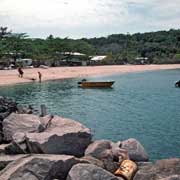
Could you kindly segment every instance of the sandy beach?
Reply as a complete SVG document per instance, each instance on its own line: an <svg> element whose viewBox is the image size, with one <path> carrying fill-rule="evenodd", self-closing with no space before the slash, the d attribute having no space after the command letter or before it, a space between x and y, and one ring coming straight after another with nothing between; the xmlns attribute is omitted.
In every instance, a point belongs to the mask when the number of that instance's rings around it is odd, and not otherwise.
<svg viewBox="0 0 180 180"><path fill-rule="evenodd" d="M180 68L180 64L174 64L172 65L124 65L104 66L95 66L75 67L57 67L45 69L40 68L24 69L23 68L24 73L24 77L22 78L18 77L18 73L17 70L1 70L0 73L0 86L9 85L32 82L32 78L36 79L37 82L38 80L38 73L36 72L40 71L42 74L42 81L53 80L71 78L83 78L88 76L105 75L110 75L124 73L138 72L149 71L157 70L174 69Z"/></svg>

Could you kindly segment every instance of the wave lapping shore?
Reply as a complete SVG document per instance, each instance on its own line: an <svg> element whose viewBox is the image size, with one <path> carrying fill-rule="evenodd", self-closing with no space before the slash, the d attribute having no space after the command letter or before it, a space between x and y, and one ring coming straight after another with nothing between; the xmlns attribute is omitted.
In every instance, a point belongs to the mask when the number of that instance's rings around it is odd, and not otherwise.
<svg viewBox="0 0 180 180"><path fill-rule="evenodd" d="M14 84L31 82L35 80L38 81L38 72L41 72L42 76L42 81L53 80L61 79L74 78L82 78L87 76L110 75L124 73L138 72L149 71L158 70L171 69L175 69L180 68L180 64L171 64L167 65L123 65L103 66L91 66L71 67L57 67L45 69L40 68L24 69L23 68L24 74L23 78L18 77L18 71L16 70L1 70L0 73L0 86L6 85L10 85Z"/></svg>
<svg viewBox="0 0 180 180"><path fill-rule="evenodd" d="M1 124L0 129L1 133L0 144L0 179L5 180L9 179L14 180L20 179L23 180L58 180L110 180L127 180L122 176L115 176L114 174L120 167L124 160L130 160L130 162L135 162L138 168L128 180L180 180L180 158L175 158L155 161L155 163L149 162L149 157L146 151L139 141L133 138L126 140L115 142L107 140L92 140L92 135L91 130L78 122L73 120L51 115L47 115L43 117L34 114L35 111L31 108L26 108L18 105L17 103L6 98L0 97L0 110ZM131 171L131 167L127 166L124 172L128 173Z"/></svg>

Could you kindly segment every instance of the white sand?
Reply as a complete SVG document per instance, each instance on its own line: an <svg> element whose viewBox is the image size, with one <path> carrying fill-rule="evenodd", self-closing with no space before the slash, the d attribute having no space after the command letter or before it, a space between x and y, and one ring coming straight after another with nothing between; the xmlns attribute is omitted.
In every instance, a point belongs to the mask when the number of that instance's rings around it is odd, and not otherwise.
<svg viewBox="0 0 180 180"><path fill-rule="evenodd" d="M23 69L24 73L24 77L22 78L18 77L18 71L16 70L0 70L0 86L7 85L9 85L21 83L32 82L31 78L35 78L37 82L38 80L38 73L36 72L40 71L42 74L42 81L51 80L61 79L70 78L82 77L100 75L107 75L125 73L136 72L149 71L167 69L175 69L180 68L180 64L175 64L171 65L124 65L104 66L89 66L81 67L57 67L45 69L38 68L28 69Z"/></svg>

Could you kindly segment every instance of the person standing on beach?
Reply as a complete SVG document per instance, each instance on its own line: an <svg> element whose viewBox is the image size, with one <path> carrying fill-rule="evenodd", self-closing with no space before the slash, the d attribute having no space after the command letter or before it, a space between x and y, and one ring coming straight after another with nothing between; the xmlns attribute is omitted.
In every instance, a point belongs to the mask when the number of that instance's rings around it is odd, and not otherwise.
<svg viewBox="0 0 180 180"><path fill-rule="evenodd" d="M19 77L21 77L22 78L24 73L21 67L18 68Z"/></svg>
<svg viewBox="0 0 180 180"><path fill-rule="evenodd" d="M42 77L42 76L41 72L38 71L39 82L41 83Z"/></svg>

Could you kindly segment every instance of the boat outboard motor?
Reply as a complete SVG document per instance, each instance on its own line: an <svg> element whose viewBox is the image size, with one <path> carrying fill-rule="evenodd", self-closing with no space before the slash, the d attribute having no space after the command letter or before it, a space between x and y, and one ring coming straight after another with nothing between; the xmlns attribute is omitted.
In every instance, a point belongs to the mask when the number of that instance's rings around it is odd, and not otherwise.
<svg viewBox="0 0 180 180"><path fill-rule="evenodd" d="M86 82L87 80L86 79L82 79L82 82Z"/></svg>
<svg viewBox="0 0 180 180"><path fill-rule="evenodd" d="M79 81L78 84L82 84L82 82L86 82L87 80L86 79L82 79L80 83Z"/></svg>
<svg viewBox="0 0 180 180"><path fill-rule="evenodd" d="M175 87L180 87L180 80L175 83Z"/></svg>

